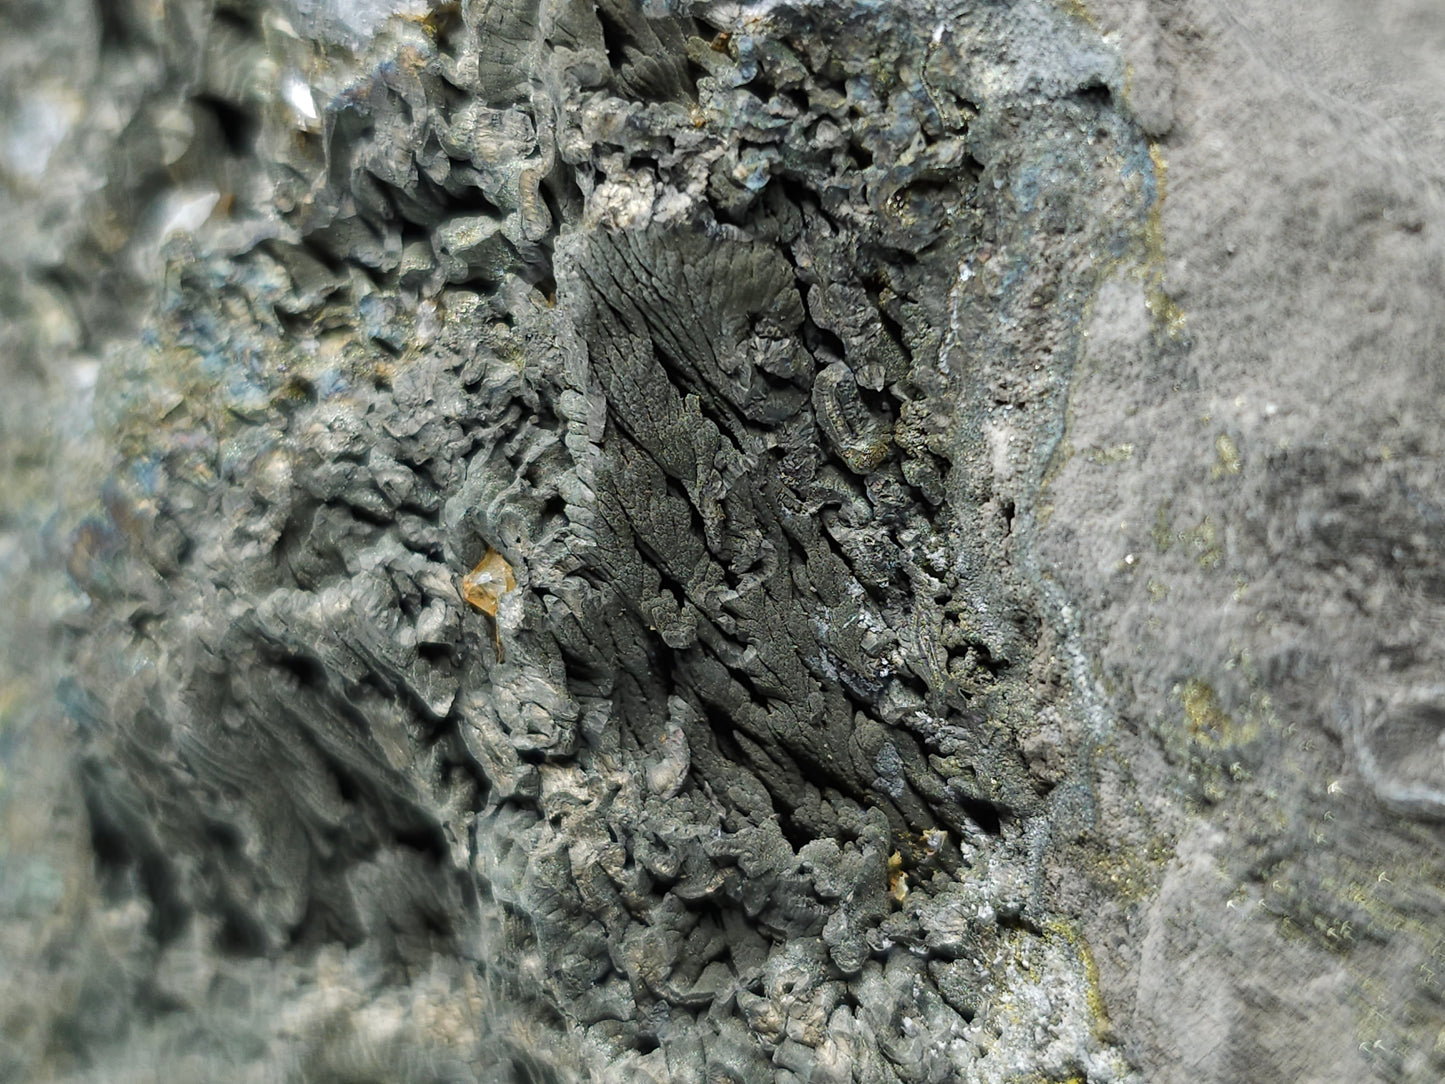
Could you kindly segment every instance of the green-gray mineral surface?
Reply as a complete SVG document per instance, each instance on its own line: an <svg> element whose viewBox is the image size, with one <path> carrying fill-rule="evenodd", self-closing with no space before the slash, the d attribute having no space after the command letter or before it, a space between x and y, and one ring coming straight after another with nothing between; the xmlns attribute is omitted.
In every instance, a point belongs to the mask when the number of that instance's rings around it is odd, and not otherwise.
<svg viewBox="0 0 1445 1084"><path fill-rule="evenodd" d="M967 1084L1433 1080L1445 1075L1445 803L1440 359L1440 84L1423 49L1392 61L1429 134L1406 146L1359 80L1406 36L1442 31L1425 4L1387 3L1400 25L1363 32L1340 2L1314 20L1199 2L494 0L27 3L0 11L0 270L4 403L4 666L0 695L0 1079Z"/></svg>

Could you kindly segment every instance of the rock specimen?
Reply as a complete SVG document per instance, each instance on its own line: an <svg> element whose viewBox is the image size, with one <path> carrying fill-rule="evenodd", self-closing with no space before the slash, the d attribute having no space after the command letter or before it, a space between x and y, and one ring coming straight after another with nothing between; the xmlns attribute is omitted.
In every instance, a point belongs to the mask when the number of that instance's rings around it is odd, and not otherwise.
<svg viewBox="0 0 1445 1084"><path fill-rule="evenodd" d="M294 2L103 8L100 56L126 55L141 76L108 174L117 284L96 400L97 444L109 454L98 506L58 543L86 605L72 617L63 682L102 892L135 908L137 1011L168 1037L205 1018L244 1042L164 1041L235 1072L337 1080L1066 1081L1303 1079L1355 1060L1339 1079L1427 1080L1445 1068L1428 930L1442 903L1427 823L1445 804L1436 662L1438 433L1410 401L1439 378L1396 365L1361 436L1329 437L1337 356L1285 357L1248 329L1266 298L1218 299L1197 265L1265 259L1192 234L1177 264L1169 183L1200 170L1209 98L1169 93L1161 30L1142 5L925 2L349 4ZM1385 175L1330 205L1298 205L1276 228L1438 277L1434 232ZM119 1030L76 1040L100 1065L120 1057ZM105 314L107 299L60 278L74 311ZM1291 1011L1338 1032L1328 1043L1290 1029Z"/></svg>

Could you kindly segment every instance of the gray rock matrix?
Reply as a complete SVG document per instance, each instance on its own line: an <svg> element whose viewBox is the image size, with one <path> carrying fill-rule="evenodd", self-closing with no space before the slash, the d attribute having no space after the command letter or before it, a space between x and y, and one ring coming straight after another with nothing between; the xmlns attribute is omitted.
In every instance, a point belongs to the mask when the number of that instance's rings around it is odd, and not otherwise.
<svg viewBox="0 0 1445 1084"><path fill-rule="evenodd" d="M0 208L5 405L0 714L0 1078L84 1080L882 1082L1429 1081L1445 1078L1445 733L1440 210L1445 19L1429 4L1272 6L1180 0L782 0L749 4L644 0L26 2L0 12Z"/></svg>

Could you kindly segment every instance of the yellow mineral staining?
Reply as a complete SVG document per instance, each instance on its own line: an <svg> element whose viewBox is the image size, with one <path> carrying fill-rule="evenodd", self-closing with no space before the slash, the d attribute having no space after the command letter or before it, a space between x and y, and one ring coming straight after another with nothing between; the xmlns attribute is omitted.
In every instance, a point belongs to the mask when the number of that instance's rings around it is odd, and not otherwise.
<svg viewBox="0 0 1445 1084"><path fill-rule="evenodd" d="M1156 197L1149 211L1145 237L1145 265L1144 272L1147 306L1156 323L1162 326L1170 338L1177 339L1183 333L1186 320L1184 312L1164 289L1166 262L1163 222L1163 207L1166 196L1167 163L1160 146L1155 140L1149 143L1149 152L1157 187Z"/></svg>
<svg viewBox="0 0 1445 1084"><path fill-rule="evenodd" d="M945 844L948 839L947 833L938 829L934 829L918 833L918 840L925 854L930 857L937 853Z"/></svg>
<svg viewBox="0 0 1445 1084"><path fill-rule="evenodd" d="M1052 451L1040 484L1041 494L1049 488L1076 454L1076 450L1066 434L1072 427L1072 416L1066 413L1065 424L1065 436L1057 443Z"/></svg>
<svg viewBox="0 0 1445 1084"><path fill-rule="evenodd" d="M908 893L908 879L907 874L903 867L903 858L900 852L896 851L889 856L887 867L888 871L888 894L895 902L900 904L904 902Z"/></svg>
<svg viewBox="0 0 1445 1084"><path fill-rule="evenodd" d="M1216 693L1210 685L1196 678L1188 681L1181 686L1178 693L1191 735L1199 739L1222 740L1233 726L1232 720L1220 707Z"/></svg>
<svg viewBox="0 0 1445 1084"><path fill-rule="evenodd" d="M1098 852L1091 862L1090 878L1098 887L1112 894L1115 899L1128 903L1138 903L1150 900L1157 894L1163 875L1163 870L1173 855L1173 847L1165 837L1154 837L1141 849L1126 846L1110 851Z"/></svg>
<svg viewBox="0 0 1445 1084"><path fill-rule="evenodd" d="M1159 553L1166 553L1173 545L1173 540L1170 518L1170 501L1166 499L1160 503L1156 510L1155 521L1149 535Z"/></svg>
<svg viewBox="0 0 1445 1084"><path fill-rule="evenodd" d="M1216 748L1239 748L1247 745L1259 736L1262 723L1270 721L1271 709L1266 698L1253 698L1243 712L1242 722L1224 711L1212 686L1198 678L1192 678L1172 690L1183 709L1188 736L1197 746ZM1249 775L1243 764L1231 764L1227 772L1237 781Z"/></svg>
<svg viewBox="0 0 1445 1084"><path fill-rule="evenodd" d="M1158 553L1167 553L1176 542L1187 546L1195 553L1199 567L1207 570L1217 567L1223 561L1223 549L1219 531L1212 518L1206 515L1196 526L1176 530L1171 522L1170 501L1164 500L1156 509L1155 521L1150 532L1150 537Z"/></svg>
<svg viewBox="0 0 1445 1084"><path fill-rule="evenodd" d="M1135 449L1134 444L1126 442L1107 447L1092 447L1086 450L1084 454L1088 462L1097 465L1110 465L1125 461L1131 458Z"/></svg>
<svg viewBox="0 0 1445 1084"><path fill-rule="evenodd" d="M498 604L503 596L517 586L510 564L494 549L489 547L481 561L461 581L460 593L464 601L476 609L492 618L494 644L498 662L502 661L504 656L500 627L496 621Z"/></svg>
<svg viewBox="0 0 1445 1084"><path fill-rule="evenodd" d="M1217 458L1211 472L1212 476L1217 479L1232 475L1238 475L1242 468L1242 460L1237 446L1231 437L1226 433L1221 433L1216 437L1215 444Z"/></svg>
<svg viewBox="0 0 1445 1084"><path fill-rule="evenodd" d="M1102 991L1099 968L1091 946L1082 933L1077 933L1074 942L1085 966L1087 1000L1096 1035L1102 1040L1107 1040L1113 1030Z"/></svg>
<svg viewBox="0 0 1445 1084"><path fill-rule="evenodd" d="M1082 22L1086 25L1096 30L1100 27L1097 18L1082 0L1060 0L1060 7L1068 15Z"/></svg>
<svg viewBox="0 0 1445 1084"><path fill-rule="evenodd" d="M498 604L502 596L517 586L510 564L494 549L489 547L481 561L461 581L461 597L470 605L489 616L496 618Z"/></svg>
<svg viewBox="0 0 1445 1084"><path fill-rule="evenodd" d="M1207 516L1196 527L1181 533L1181 539L1191 545L1198 554L1197 562L1202 569L1214 568L1221 563L1223 554L1216 527L1211 519Z"/></svg>
<svg viewBox="0 0 1445 1084"><path fill-rule="evenodd" d="M452 0L446 0L446 2L436 3L423 15L419 16L403 13L401 18L419 22L433 40L455 30L462 22L461 4Z"/></svg>
<svg viewBox="0 0 1445 1084"><path fill-rule="evenodd" d="M1081 967L1082 975L1077 972L1072 976L1083 989L1072 992L1076 998L1081 992L1088 1011L1091 1028L1096 1038L1105 1042L1111 1041L1114 1031L1103 994L1099 968L1091 946L1084 932L1076 923L1062 919L1053 919L1046 922L1044 928L1046 937L1066 959L1071 957ZM1082 1077L1070 1077L1065 1080L1082 1080Z"/></svg>

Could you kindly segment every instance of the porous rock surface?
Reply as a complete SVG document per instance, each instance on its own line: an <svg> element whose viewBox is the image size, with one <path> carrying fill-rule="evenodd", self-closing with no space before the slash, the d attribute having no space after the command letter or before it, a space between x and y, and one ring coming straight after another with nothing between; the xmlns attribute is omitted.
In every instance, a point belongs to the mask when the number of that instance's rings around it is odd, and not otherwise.
<svg viewBox="0 0 1445 1084"><path fill-rule="evenodd" d="M1438 184L1364 118L1294 106L1288 143L1272 120L1301 85L1249 12L1138 3L646 3L335 4L296 1L72 10L91 30L88 76L28 97L61 134L33 177L24 147L7 160L15 185L17 359L99 359L90 431L52 520L13 597L59 616L61 666L12 635L11 657L55 678L74 739L51 754L77 894L26 889L15 913L78 933L80 949L24 964L78 977L50 1008L8 1014L12 1069L121 1079L161 1063L229 1079L832 1081L1432 1080L1445 1070L1437 817L1445 810L1439 663ZM1277 156L1282 200L1260 200L1257 148ZM9 17L40 40L66 17L37 7ZM65 105L113 84L112 114ZM1355 139L1350 184L1336 176L1342 127ZM1224 119L1245 70L1259 102Z"/></svg>

